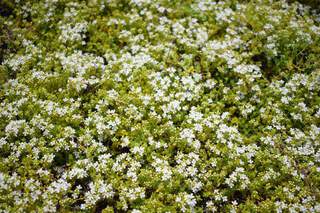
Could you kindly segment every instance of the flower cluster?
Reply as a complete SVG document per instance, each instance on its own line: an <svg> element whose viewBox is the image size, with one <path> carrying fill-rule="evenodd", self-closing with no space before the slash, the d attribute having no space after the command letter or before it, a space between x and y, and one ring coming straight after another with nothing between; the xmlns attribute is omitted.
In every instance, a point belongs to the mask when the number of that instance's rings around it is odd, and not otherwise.
<svg viewBox="0 0 320 213"><path fill-rule="evenodd" d="M11 40L2 45L0 38L0 48L9 48L10 41L14 44L0 60L0 212L223 212L320 212L320 48L320 16L318 10L294 1L278 0L237 1L233 0L169 0L92 0L88 1L72 0L16 0L5 4L15 5L4 10L0 9L0 22Z"/></svg>

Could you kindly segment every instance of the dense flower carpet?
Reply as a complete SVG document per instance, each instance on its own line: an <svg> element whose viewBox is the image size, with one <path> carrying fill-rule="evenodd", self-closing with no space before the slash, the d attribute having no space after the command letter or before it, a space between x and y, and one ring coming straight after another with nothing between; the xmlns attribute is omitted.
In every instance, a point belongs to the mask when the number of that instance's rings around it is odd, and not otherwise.
<svg viewBox="0 0 320 213"><path fill-rule="evenodd" d="M320 12L314 7L294 1L258 0L252 1L238 0L86 0L1 0L0 8L0 212L147 212L320 212Z"/></svg>

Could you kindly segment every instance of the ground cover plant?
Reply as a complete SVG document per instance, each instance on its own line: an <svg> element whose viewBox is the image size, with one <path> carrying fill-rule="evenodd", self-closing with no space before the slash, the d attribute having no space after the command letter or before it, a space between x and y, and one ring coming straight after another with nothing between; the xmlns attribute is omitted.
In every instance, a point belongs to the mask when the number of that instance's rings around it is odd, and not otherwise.
<svg viewBox="0 0 320 213"><path fill-rule="evenodd" d="M245 1L227 0L90 0L86 1L64 0L1 0L0 6L0 212L267 212L320 212L320 95L320 17L318 9L302 2L266 0Z"/></svg>

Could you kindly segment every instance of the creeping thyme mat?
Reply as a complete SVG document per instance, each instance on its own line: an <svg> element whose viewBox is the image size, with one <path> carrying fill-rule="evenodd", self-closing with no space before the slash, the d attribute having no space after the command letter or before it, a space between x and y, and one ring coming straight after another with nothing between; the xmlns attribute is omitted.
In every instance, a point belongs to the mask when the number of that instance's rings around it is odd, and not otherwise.
<svg viewBox="0 0 320 213"><path fill-rule="evenodd" d="M247 1L226 0L222 1L204 0L95 0L81 1L69 0L13 1L3 0L0 19L0 49L0 212L132 212L320 212L320 38L320 15L314 8L295 2L265 0Z"/></svg>

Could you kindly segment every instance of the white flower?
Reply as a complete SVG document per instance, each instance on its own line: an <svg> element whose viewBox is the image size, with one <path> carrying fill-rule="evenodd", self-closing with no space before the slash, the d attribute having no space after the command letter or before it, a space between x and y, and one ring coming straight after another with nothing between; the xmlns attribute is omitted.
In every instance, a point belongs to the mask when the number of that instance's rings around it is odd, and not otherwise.
<svg viewBox="0 0 320 213"><path fill-rule="evenodd" d="M247 187L250 182L249 178L245 175L245 173L244 168L240 167L237 167L224 182L232 188L233 188L236 182L240 183L240 188L243 189L247 188Z"/></svg>
<svg viewBox="0 0 320 213"><path fill-rule="evenodd" d="M66 192L71 186L70 182L69 184L65 179L59 179L56 181L52 182L50 186L48 187L47 191L50 193L55 193Z"/></svg>
<svg viewBox="0 0 320 213"><path fill-rule="evenodd" d="M5 128L5 132L9 134L9 135L12 134L15 136L17 136L19 131L23 126L24 125L26 125L26 121L24 120L14 120L10 121L8 125Z"/></svg>
<svg viewBox="0 0 320 213"><path fill-rule="evenodd" d="M80 22L82 23L77 23L73 25L74 24L69 23L65 25L61 24L59 27L60 31L61 29L61 34L59 38L59 40L60 40L65 43L68 41L80 41L85 38L85 35L82 33L85 33L87 30L88 23L86 22Z"/></svg>
<svg viewBox="0 0 320 213"><path fill-rule="evenodd" d="M180 133L180 135L181 139L185 139L189 142L191 143L194 138L195 140L195 136L192 130L187 128L185 129L183 129Z"/></svg>
<svg viewBox="0 0 320 213"><path fill-rule="evenodd" d="M201 112L196 111L196 108L195 107L191 107L191 110L189 116L190 118L197 122L198 121L202 119L203 115Z"/></svg>
<svg viewBox="0 0 320 213"><path fill-rule="evenodd" d="M184 212L188 209L186 208L192 209L196 206L197 202L193 194L188 194L184 192L185 193L179 193L179 195L177 196L175 201L180 204L181 208L181 211Z"/></svg>
<svg viewBox="0 0 320 213"><path fill-rule="evenodd" d="M99 180L95 182L91 182L89 185L89 191L85 193L84 197L85 199L85 203L81 205L81 209L87 209L93 206L99 199L104 198L110 198L114 196L114 194L113 189L111 184L106 184L103 180Z"/></svg>
<svg viewBox="0 0 320 213"><path fill-rule="evenodd" d="M141 156L143 156L144 151L144 147L135 146L132 150L132 153L137 154L137 153Z"/></svg>
<svg viewBox="0 0 320 213"><path fill-rule="evenodd" d="M302 110L300 111L307 112L308 110L308 108L307 108L305 103L301 102L299 104L298 102L298 107Z"/></svg>

